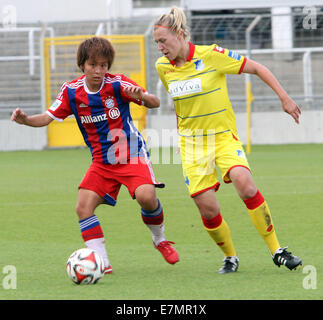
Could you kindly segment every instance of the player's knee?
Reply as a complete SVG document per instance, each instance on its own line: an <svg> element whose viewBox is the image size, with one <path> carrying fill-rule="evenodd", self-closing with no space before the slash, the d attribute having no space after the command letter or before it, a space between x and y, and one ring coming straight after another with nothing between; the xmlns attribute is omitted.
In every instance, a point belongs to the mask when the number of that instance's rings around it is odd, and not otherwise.
<svg viewBox="0 0 323 320"><path fill-rule="evenodd" d="M141 193L135 197L140 206L145 210L152 211L156 209L158 205L158 201L154 193L146 192L148 193Z"/></svg>
<svg viewBox="0 0 323 320"><path fill-rule="evenodd" d="M145 185L138 187L135 192L136 199L139 204L144 210L148 210L151 211L156 209L158 205L158 202L155 191L154 186L148 185Z"/></svg>
<svg viewBox="0 0 323 320"><path fill-rule="evenodd" d="M256 194L257 190L256 186L252 184L250 185L245 185L245 186L239 190L239 194L240 196L243 200L251 198Z"/></svg>
<svg viewBox="0 0 323 320"><path fill-rule="evenodd" d="M142 209L150 211L156 210L158 206L158 200L154 197L143 196L139 199L137 199L138 202Z"/></svg>
<svg viewBox="0 0 323 320"><path fill-rule="evenodd" d="M88 208L81 203L77 203L76 208L77 209L75 209L78 216L79 220L82 220L87 218L91 216L92 214L93 216L93 212L90 212L90 210L88 210Z"/></svg>
<svg viewBox="0 0 323 320"><path fill-rule="evenodd" d="M206 218L207 219L211 219L217 215L220 211L220 206L216 203L212 203L204 201L195 201L196 204L202 216Z"/></svg>
<svg viewBox="0 0 323 320"><path fill-rule="evenodd" d="M77 204L75 210L80 220L83 219L80 217L83 217L84 211L81 205L79 204Z"/></svg>
<svg viewBox="0 0 323 320"><path fill-rule="evenodd" d="M256 194L257 190L257 188L253 180L250 175L242 175L238 177L235 177L234 184L240 197L243 199L247 199L252 197Z"/></svg>

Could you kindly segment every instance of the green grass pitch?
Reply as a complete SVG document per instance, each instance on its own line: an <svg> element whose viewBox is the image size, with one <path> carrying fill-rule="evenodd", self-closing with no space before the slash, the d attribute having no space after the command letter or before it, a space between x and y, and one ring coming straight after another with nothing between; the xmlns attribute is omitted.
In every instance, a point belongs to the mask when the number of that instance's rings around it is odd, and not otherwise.
<svg viewBox="0 0 323 320"><path fill-rule="evenodd" d="M156 191L164 207L167 239L175 242L180 255L180 262L173 266L166 263L152 244L150 233L141 220L139 207L136 201L132 200L125 188L121 189L116 207L100 206L96 212L104 231L109 257L114 270L113 274L104 277L98 284L90 286L76 286L67 278L65 267L66 260L73 251L84 246L80 234L75 208L78 185L90 164L90 155L87 149L51 150L36 152L0 152L0 299L49 300L63 299L152 300L171 299L178 300L241 300L273 299L288 300L320 300L323 295L323 244L322 240L323 172L323 145L285 145L281 146L254 146L252 152L248 157L256 183L269 204L281 246L289 246L289 250L303 259L303 266L292 272L283 267L278 268L273 264L269 251L249 219L247 211L232 186L222 183L217 195L221 205L221 212L229 224L234 242L240 259L240 268L236 274L220 275L216 272L222 264L223 255L203 229L198 212L189 196L183 179L180 164L153 164L157 179L166 183L166 189ZM9 265L15 266L17 274L16 289L5 289L6 275L5 268ZM309 273L307 268L315 270L316 274ZM310 283L313 287L307 288L305 283Z"/></svg>

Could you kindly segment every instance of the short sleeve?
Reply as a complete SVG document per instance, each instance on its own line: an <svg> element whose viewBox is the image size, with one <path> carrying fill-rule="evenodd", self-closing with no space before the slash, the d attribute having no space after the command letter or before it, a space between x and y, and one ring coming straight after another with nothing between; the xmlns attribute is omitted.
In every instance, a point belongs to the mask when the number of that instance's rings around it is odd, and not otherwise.
<svg viewBox="0 0 323 320"><path fill-rule="evenodd" d="M211 55L213 62L216 67L216 69L220 72L224 74L240 74L243 70L245 64L247 60L247 58L240 54L232 50L228 49L222 48L216 45L214 45L212 49Z"/></svg>
<svg viewBox="0 0 323 320"><path fill-rule="evenodd" d="M125 88L133 86L137 86L141 88L143 92L146 92L146 90L135 82L129 78L123 75L121 75L121 81L120 85L122 98L127 102L133 102L139 105L142 105L142 101L140 100L134 99L128 96L124 91Z"/></svg>
<svg viewBox="0 0 323 320"><path fill-rule="evenodd" d="M72 114L72 110L71 110L67 93L67 83L64 83L56 99L47 111L47 114L52 118L58 121L63 122L63 120L67 117Z"/></svg>

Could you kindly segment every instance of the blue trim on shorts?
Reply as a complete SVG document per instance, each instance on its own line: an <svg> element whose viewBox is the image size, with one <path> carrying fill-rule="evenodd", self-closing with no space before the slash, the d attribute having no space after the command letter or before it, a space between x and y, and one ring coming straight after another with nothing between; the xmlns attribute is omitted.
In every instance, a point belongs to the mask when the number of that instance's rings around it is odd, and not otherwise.
<svg viewBox="0 0 323 320"><path fill-rule="evenodd" d="M107 193L104 197L104 199L106 202L106 204L113 206L115 206L117 202L117 201L108 194Z"/></svg>

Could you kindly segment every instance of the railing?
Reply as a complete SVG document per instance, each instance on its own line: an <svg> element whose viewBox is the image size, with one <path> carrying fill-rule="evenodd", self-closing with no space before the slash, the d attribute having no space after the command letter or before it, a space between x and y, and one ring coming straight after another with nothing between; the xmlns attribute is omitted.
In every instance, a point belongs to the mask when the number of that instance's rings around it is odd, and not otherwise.
<svg viewBox="0 0 323 320"><path fill-rule="evenodd" d="M249 52L245 49L236 51L244 55L249 55L253 57L257 60L255 56L259 55L282 54L303 54L302 62L303 78L303 94L300 94L294 97L300 100L303 100L311 108L315 98L322 99L323 95L315 95L313 88L314 85L312 73L312 53L323 53L323 47L311 47L307 48L280 49L253 49ZM274 95L270 96L258 96L254 95L255 101L266 101L275 100L278 98ZM157 96L161 97L164 95L162 82L159 80L156 86L156 92ZM166 101L167 105L166 110L173 110L172 101L168 96ZM245 100L245 95L240 97L233 97L230 101L241 101ZM158 110L157 113L164 113L165 109L163 110Z"/></svg>
<svg viewBox="0 0 323 320"><path fill-rule="evenodd" d="M28 55L24 56L25 55L17 56L0 56L0 61L29 61L29 73L32 77L35 73L35 61L40 60L40 56L35 54L35 32L41 32L43 28L37 27L29 27L27 28L1 28L0 33L28 33ZM54 70L55 67L55 48L51 46L51 65ZM54 29L50 27L46 27L45 31L49 33L50 37L55 37Z"/></svg>
<svg viewBox="0 0 323 320"><path fill-rule="evenodd" d="M314 99L313 89L312 68L312 58L311 60L312 53L323 53L323 47L310 47L308 48L304 48L282 49L257 49L251 50L252 55L263 54L283 54L303 53L303 57L302 61L303 65L303 73L304 95L300 97L302 97L307 103L312 103ZM248 52L245 50L239 50L240 53L245 54Z"/></svg>

